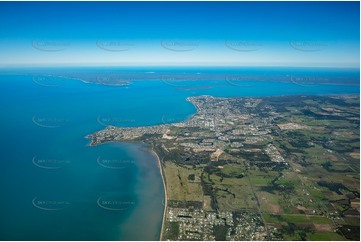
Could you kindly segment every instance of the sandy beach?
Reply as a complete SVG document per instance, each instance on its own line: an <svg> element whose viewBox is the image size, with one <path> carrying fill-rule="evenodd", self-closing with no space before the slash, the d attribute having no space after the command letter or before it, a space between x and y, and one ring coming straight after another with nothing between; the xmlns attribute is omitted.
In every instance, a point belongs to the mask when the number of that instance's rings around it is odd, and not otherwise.
<svg viewBox="0 0 361 242"><path fill-rule="evenodd" d="M158 155L154 150L152 147L151 152L156 156L158 163L158 164L160 171L163 183L165 196L164 199L164 209L162 223L160 235L160 239L158 240L162 241L164 225L165 223L167 208L167 190L165 180L165 173L164 175L163 170L160 159Z"/></svg>

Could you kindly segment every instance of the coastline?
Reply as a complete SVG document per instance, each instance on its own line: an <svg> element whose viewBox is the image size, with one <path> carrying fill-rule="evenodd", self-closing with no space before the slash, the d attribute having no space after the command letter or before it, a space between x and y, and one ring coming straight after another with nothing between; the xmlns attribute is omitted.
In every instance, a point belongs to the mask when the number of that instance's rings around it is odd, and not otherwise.
<svg viewBox="0 0 361 242"><path fill-rule="evenodd" d="M164 176L162 165L160 159L158 155L154 150L153 147L149 150L156 156L157 159L163 184L164 188L164 209L162 223L160 235L159 241L162 241L163 235L164 226L166 217L167 207L167 198L168 198L167 194L167 190L165 180L165 174Z"/></svg>
<svg viewBox="0 0 361 242"><path fill-rule="evenodd" d="M128 139L121 140L117 140L113 138L112 140L100 140L100 143L93 143L92 136L96 137L96 134L100 131L84 137L91 140L89 146L100 145L106 143L112 142L141 143L149 145L147 149L154 154L157 160L162 180L163 184L164 192L164 207L162 221L161 229L159 238L159 242L163 240L164 231L165 227L167 212L167 204L168 196L166 184L166 178L164 170L160 159L152 144L139 140L139 136L135 139L127 140ZM185 101L192 103L196 110L196 112L185 120L180 122L168 124L161 124L148 126L132 127L124 127L108 126L102 130L106 130L110 127L120 130L125 130L130 131L133 129L145 129L160 126L167 128L173 125L182 124L186 123L187 121L191 120L198 114L202 112L202 105L198 106L197 102L193 102L192 97L187 97ZM359 97L359 94L326 94L326 96L354 96ZM304 95L294 95L297 96L322 96L315 94L306 94ZM214 96L208 95L201 95L195 97L200 97L205 96L215 98ZM269 96L264 96L259 98L265 98ZM287 96L294 96L292 95L284 95Z"/></svg>
<svg viewBox="0 0 361 242"><path fill-rule="evenodd" d="M165 181L165 176L161 162L161 161L158 155L155 151L153 146L144 142L134 141L110 141L103 143L99 144L95 144L87 145L90 146L97 146L102 144L111 143L130 143L137 144L146 145L144 151L152 153L156 158L157 160L158 165L162 180L164 193L164 208L163 212L161 229L159 239L159 241L162 241L163 236L163 232L165 224L167 208L167 202L168 198L167 193L167 189Z"/></svg>

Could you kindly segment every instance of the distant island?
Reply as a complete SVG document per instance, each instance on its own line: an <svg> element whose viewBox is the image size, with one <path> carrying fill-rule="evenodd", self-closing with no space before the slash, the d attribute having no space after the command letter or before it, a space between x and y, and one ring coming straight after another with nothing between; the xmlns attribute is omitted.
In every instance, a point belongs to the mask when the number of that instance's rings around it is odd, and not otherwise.
<svg viewBox="0 0 361 242"><path fill-rule="evenodd" d="M210 96L200 96L187 98L197 109L197 113L187 120L177 123L131 128L108 126L103 130L87 136L91 146L111 142L143 142L149 144L158 157L166 192L166 202L161 236L161 240L355 240L359 240L359 159L360 150L359 135L360 113L359 106L360 100L358 95L312 96L308 95L253 98L217 98Z"/></svg>

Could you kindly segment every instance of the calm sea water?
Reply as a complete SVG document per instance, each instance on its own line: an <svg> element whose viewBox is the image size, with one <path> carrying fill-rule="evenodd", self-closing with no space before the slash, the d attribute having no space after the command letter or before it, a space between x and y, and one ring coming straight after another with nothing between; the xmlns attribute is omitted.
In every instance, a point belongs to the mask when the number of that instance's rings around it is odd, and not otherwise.
<svg viewBox="0 0 361 242"><path fill-rule="evenodd" d="M148 150L144 144L112 143L94 147L87 146L89 141L83 137L88 134L100 130L107 125L128 126L140 126L176 122L186 119L196 111L192 104L186 102L185 97L205 94L222 97L283 95L294 94L359 94L359 70L311 69L246 69L241 70L229 69L159 69L144 68L116 69L106 68L90 69L73 69L2 70L0 77L1 135L0 190L1 194L0 205L0 240L158 240L162 220L164 191L156 159ZM72 79L55 77L59 75L66 76L67 72L78 78L85 80L91 76L100 75L109 79L137 76L138 80L125 87L118 87L87 83ZM207 75L208 80L181 81L181 75L185 73L196 75ZM220 73L231 73L223 80ZM257 74L257 81L249 75ZM134 73L142 73L140 77ZM266 76L272 76L269 81ZM277 78L283 81L277 83Z"/></svg>

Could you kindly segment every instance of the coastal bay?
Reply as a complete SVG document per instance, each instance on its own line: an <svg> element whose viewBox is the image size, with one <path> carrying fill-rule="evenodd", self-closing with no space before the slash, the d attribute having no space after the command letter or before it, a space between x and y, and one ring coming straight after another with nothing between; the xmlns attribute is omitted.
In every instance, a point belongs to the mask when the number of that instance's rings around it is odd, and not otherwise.
<svg viewBox="0 0 361 242"><path fill-rule="evenodd" d="M6 127L1 138L4 160L1 164L1 188L6 199L0 201L1 212L11 219L0 223L6 232L1 236L5 240L51 240L55 238L65 240L106 240L159 239L164 215L165 189L157 159L148 149L144 144L110 143L92 147L88 146L89 140L83 137L108 127L134 127L165 126L187 120L197 112L196 107L185 99L191 96L210 95L222 97L247 96L272 96L281 94L303 94L355 93L359 91L358 86L340 85L300 86L294 83L285 83L251 81L252 85L247 87L234 85L223 80L195 82L176 82L177 86L171 85L163 80L137 81L127 86L113 86L81 82L75 79L66 79L66 69L61 73L53 73L63 78L46 78L52 70L38 71L34 74L24 74L29 70L21 70L16 74L0 74L0 85L3 94L0 98L0 102L4 109L1 121L2 127ZM138 220L153 224L139 234L139 232ZM100 207L112 203L111 211ZM212 88L198 88L200 84L210 86ZM18 228L23 228L22 233L18 233ZM103 76L108 72L104 70Z"/></svg>

